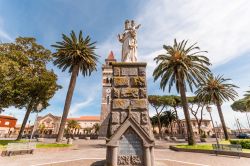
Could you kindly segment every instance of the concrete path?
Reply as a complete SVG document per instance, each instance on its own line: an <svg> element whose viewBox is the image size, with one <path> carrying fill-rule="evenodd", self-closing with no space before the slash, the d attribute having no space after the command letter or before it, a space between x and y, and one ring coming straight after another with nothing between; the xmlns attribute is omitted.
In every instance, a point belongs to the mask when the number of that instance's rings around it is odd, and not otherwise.
<svg viewBox="0 0 250 166"><path fill-rule="evenodd" d="M9 157L0 157L0 166L61 166L91 166L92 163L97 162L95 166L100 166L97 161L103 161L106 155L104 141L100 140L93 141L91 140L79 140L78 144L78 148L73 149L69 150L59 151L54 151L50 150L43 152L36 152L32 155L21 155ZM239 166L250 166L250 158L242 158L227 156L217 156L210 154L193 153L183 152L177 152L167 149L170 144L163 141L161 142L158 141L156 147L155 152L156 162L155 160L156 166Z"/></svg>

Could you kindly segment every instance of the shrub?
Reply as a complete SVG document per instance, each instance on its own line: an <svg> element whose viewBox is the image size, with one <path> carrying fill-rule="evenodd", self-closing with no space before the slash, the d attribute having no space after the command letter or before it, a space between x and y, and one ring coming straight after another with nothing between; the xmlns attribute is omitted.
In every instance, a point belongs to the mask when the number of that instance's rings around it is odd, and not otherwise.
<svg viewBox="0 0 250 166"><path fill-rule="evenodd" d="M250 139L241 139L243 140L238 139L237 139L230 140L230 143L233 144L240 144L241 145L243 149L250 149Z"/></svg>

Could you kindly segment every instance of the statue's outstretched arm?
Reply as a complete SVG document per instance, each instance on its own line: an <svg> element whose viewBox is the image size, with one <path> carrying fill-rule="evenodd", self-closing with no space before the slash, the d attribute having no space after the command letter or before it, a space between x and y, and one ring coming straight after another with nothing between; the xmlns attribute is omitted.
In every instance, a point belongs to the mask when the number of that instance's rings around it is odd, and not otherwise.
<svg viewBox="0 0 250 166"><path fill-rule="evenodd" d="M142 25L140 24L136 26L135 29L140 29L138 28Z"/></svg>

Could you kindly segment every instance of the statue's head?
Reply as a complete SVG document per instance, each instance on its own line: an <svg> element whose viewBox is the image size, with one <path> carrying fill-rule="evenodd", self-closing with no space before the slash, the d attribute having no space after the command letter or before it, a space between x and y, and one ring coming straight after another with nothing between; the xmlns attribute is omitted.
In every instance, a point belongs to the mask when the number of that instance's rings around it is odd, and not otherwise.
<svg viewBox="0 0 250 166"><path fill-rule="evenodd" d="M128 30L129 28L129 22L130 24L129 20L126 20L125 23L125 30Z"/></svg>
<svg viewBox="0 0 250 166"><path fill-rule="evenodd" d="M131 20L131 27L134 27L135 25L135 21L133 20Z"/></svg>

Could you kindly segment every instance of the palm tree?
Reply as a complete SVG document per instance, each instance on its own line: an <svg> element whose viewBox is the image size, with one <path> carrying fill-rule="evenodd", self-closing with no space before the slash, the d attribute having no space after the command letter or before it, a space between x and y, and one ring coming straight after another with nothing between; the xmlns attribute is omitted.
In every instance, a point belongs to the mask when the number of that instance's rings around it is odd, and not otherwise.
<svg viewBox="0 0 250 166"><path fill-rule="evenodd" d="M77 129L80 129L81 127L79 123L80 122L78 122L75 120L68 120L67 123L67 131L70 137L71 136L73 135L73 131Z"/></svg>
<svg viewBox="0 0 250 166"><path fill-rule="evenodd" d="M217 76L209 75L204 83L201 84L199 88L195 93L200 100L206 103L212 103L216 105L219 115L223 129L225 137L226 140L230 139L229 138L222 111L221 106L224 100L225 101L234 100L236 96L238 96L237 92L233 89L238 87L234 85L226 82L232 79L226 79L219 75Z"/></svg>
<svg viewBox="0 0 250 166"><path fill-rule="evenodd" d="M38 129L41 135L41 139L42 138L44 137L44 133L46 129L46 128L45 124L41 124L41 126L40 124Z"/></svg>
<svg viewBox="0 0 250 166"><path fill-rule="evenodd" d="M100 129L100 124L99 123L95 123L93 126L93 127L95 134L99 134L98 133Z"/></svg>
<svg viewBox="0 0 250 166"><path fill-rule="evenodd" d="M164 111L161 118L163 119L161 120L163 124L167 127L171 126L170 127L171 131L171 136L173 136L173 125L172 127L173 122L177 121L178 120L177 115L174 111Z"/></svg>
<svg viewBox="0 0 250 166"><path fill-rule="evenodd" d="M158 120L157 116L152 116L154 117L150 117L151 124L153 128L153 132L155 132L155 128L158 124Z"/></svg>
<svg viewBox="0 0 250 166"><path fill-rule="evenodd" d="M64 71L68 69L71 74L71 78L65 102L64 109L57 138L56 141L59 142L61 141L64 133L64 129L66 124L66 121L69 111L74 90L76 82L77 77L79 72L85 77L86 75L90 76L92 72L96 70L96 65L99 56L97 56L95 52L96 48L95 43L97 42L91 42L91 40L89 36L88 36L84 39L82 35L82 31L80 31L78 38L76 36L74 31L72 31L69 37L64 34L62 34L63 41L61 42L56 42L56 44L51 46L56 48L56 52L53 55L55 59L54 64Z"/></svg>
<svg viewBox="0 0 250 166"><path fill-rule="evenodd" d="M188 41L183 40L182 42L178 43L175 39L173 46L162 45L166 52L165 54L159 55L154 59L158 65L153 73L154 79L155 81L160 78L161 78L160 84L160 88L164 91L167 84L169 84L169 92L171 91L171 87L175 84L177 92L180 93L184 113L186 121L188 137L188 145L194 145L195 143L194 135L190 119L190 114L188 109L188 105L186 96L187 84L192 92L193 90L193 86L197 87L204 79L206 75L210 73L208 66L210 65L208 58L202 55L200 55L206 51L200 51L200 48L196 46L196 43L186 48Z"/></svg>

